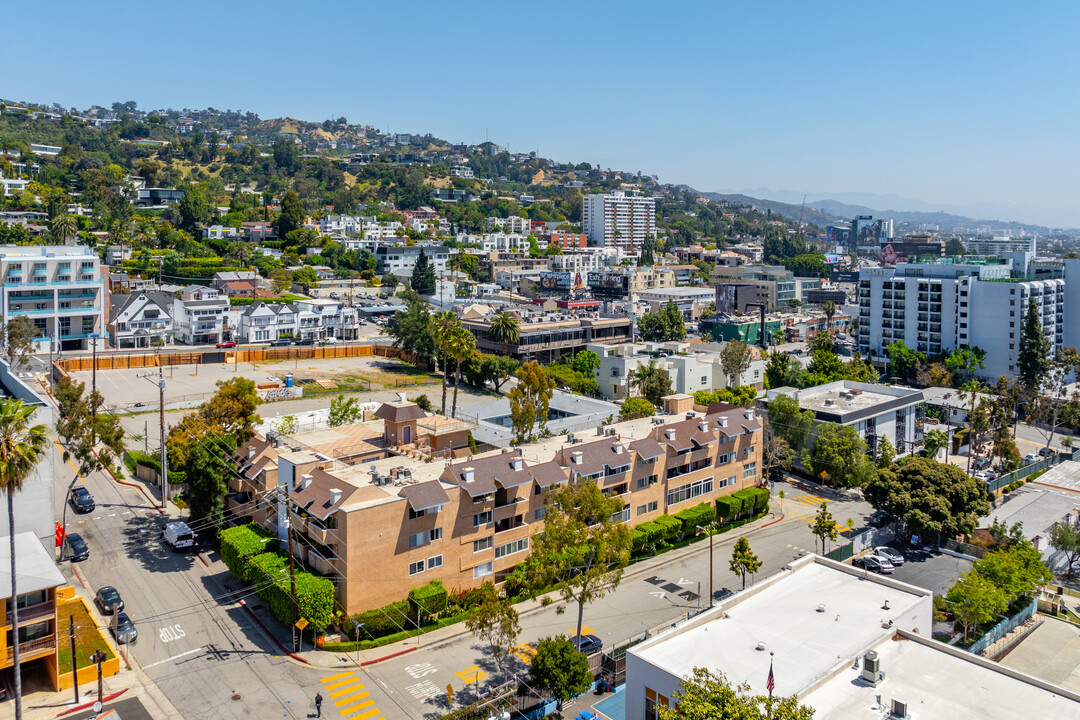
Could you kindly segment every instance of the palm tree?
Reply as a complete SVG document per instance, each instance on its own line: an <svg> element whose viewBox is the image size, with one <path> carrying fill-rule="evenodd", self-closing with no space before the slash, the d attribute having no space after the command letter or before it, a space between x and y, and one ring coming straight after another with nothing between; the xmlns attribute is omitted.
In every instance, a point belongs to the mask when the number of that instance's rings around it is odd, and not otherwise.
<svg viewBox="0 0 1080 720"><path fill-rule="evenodd" d="M59 238L62 243L66 244L67 238L76 234L78 229L76 222L72 216L65 213L61 213L53 217L49 222L50 230L55 237Z"/></svg>
<svg viewBox="0 0 1080 720"><path fill-rule="evenodd" d="M450 417L455 417L459 388L463 365L476 351L475 337L465 328L459 325L450 336L449 348L450 354L455 363L454 391L453 396L452 408Z"/></svg>
<svg viewBox="0 0 1080 720"><path fill-rule="evenodd" d="M655 360L651 360L647 365L639 365L636 370L631 371L629 378L631 387L637 390L641 396L645 396L646 389L652 385L655 378L661 375L666 375L666 371L658 365Z"/></svg>
<svg viewBox="0 0 1080 720"><path fill-rule="evenodd" d="M981 389L981 384L975 380L971 380L960 386L958 393L962 399L967 400L969 404L969 408L968 421L969 425L968 444L969 445L967 471L970 475L972 458L975 451L975 445L970 428L971 418L975 409L975 404ZM947 406L945 409L947 422L948 422L950 410Z"/></svg>
<svg viewBox="0 0 1080 720"><path fill-rule="evenodd" d="M503 354L506 355L508 351L508 345L512 343L517 344L520 338L520 319L515 315L505 310L496 314L492 319L489 328L489 333L492 340L503 345Z"/></svg>
<svg viewBox="0 0 1080 720"><path fill-rule="evenodd" d="M451 311L447 310L435 314L431 319L431 327L432 337L441 354L443 370L442 389L442 414L446 416L447 387L449 372L448 358L451 340L456 330L461 326L455 314Z"/></svg>
<svg viewBox="0 0 1080 720"><path fill-rule="evenodd" d="M18 637L17 575L16 570L15 525L13 497L44 455L49 443L46 426L40 424L30 427L29 422L35 411L34 407L16 399L0 400L0 488L7 496L7 502L11 573L11 603L13 638L12 644L14 667L15 719L21 720L21 687L20 651Z"/></svg>
<svg viewBox="0 0 1080 720"><path fill-rule="evenodd" d="M826 317L827 322L826 329L827 332L831 332L831 321L836 311L836 303L833 301L827 301L822 304L822 309Z"/></svg>

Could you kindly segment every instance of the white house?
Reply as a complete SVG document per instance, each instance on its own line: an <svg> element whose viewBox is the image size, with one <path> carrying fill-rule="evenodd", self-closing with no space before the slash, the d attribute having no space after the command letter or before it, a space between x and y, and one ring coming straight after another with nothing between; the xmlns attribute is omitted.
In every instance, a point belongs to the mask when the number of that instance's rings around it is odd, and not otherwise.
<svg viewBox="0 0 1080 720"><path fill-rule="evenodd" d="M120 348L147 348L167 344L172 341L173 327L171 312L175 298L167 293L145 291L126 295L115 295L114 301L122 299L121 303L112 305L112 314L108 327L109 335L113 346Z"/></svg>
<svg viewBox="0 0 1080 720"><path fill-rule="evenodd" d="M204 286L193 285L182 288L180 297L173 300L174 339L178 342L191 345L222 342L225 332L231 332L228 317L230 306L228 298L223 296L217 289Z"/></svg>

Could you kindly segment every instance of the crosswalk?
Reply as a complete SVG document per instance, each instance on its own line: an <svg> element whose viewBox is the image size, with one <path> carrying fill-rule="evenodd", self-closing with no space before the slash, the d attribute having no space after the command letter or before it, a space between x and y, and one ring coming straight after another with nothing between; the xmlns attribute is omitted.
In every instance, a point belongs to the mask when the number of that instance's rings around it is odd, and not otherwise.
<svg viewBox="0 0 1080 720"><path fill-rule="evenodd" d="M350 720L383 720L380 709L374 706L374 701L355 672L351 671L332 675L321 680L329 696L329 700L336 708L340 717Z"/></svg>
<svg viewBox="0 0 1080 720"><path fill-rule="evenodd" d="M801 520L809 524L813 524L822 503L828 503L829 499L806 493L783 499L784 514L793 519ZM834 525L838 532L844 532L848 530L846 523L837 519Z"/></svg>

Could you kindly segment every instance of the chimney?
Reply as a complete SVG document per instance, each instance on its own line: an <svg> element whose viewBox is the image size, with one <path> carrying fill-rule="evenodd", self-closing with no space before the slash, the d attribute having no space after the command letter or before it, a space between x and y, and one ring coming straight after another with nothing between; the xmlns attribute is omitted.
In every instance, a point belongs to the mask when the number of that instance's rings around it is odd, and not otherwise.
<svg viewBox="0 0 1080 720"><path fill-rule="evenodd" d="M745 419L750 420L754 420L754 411L751 407L744 410L744 415Z"/></svg>
<svg viewBox="0 0 1080 720"><path fill-rule="evenodd" d="M617 442L613 446L613 451L617 454L621 454L624 452L624 448L622 444Z"/></svg>
<svg viewBox="0 0 1080 720"><path fill-rule="evenodd" d="M330 490L329 496L330 504L335 505L341 500L342 492L340 489L335 488Z"/></svg>
<svg viewBox="0 0 1080 720"><path fill-rule="evenodd" d="M700 431L705 432L709 432L709 425L707 420L702 420L698 425Z"/></svg>
<svg viewBox="0 0 1080 720"><path fill-rule="evenodd" d="M727 427L728 423L728 418L722 415L718 417L719 427L723 428Z"/></svg>
<svg viewBox="0 0 1080 720"><path fill-rule="evenodd" d="M247 448L247 451L246 456L248 460L252 459L254 457L255 453L255 448L252 446Z"/></svg>
<svg viewBox="0 0 1080 720"><path fill-rule="evenodd" d="M571 458L573 464L578 465L582 464L583 460L583 452L579 451L573 451Z"/></svg>
<svg viewBox="0 0 1080 720"><path fill-rule="evenodd" d="M676 435L676 430L673 428L668 428L665 433L668 440L674 440Z"/></svg>
<svg viewBox="0 0 1080 720"><path fill-rule="evenodd" d="M312 480L312 476L309 474L304 474L301 478L301 489L307 489L311 484Z"/></svg>
<svg viewBox="0 0 1080 720"><path fill-rule="evenodd" d="M523 460L519 457L512 460L512 466L515 471L519 471L524 469Z"/></svg>
<svg viewBox="0 0 1080 720"><path fill-rule="evenodd" d="M461 470L461 476L462 480L466 483L470 483L474 481L474 467L468 467Z"/></svg>

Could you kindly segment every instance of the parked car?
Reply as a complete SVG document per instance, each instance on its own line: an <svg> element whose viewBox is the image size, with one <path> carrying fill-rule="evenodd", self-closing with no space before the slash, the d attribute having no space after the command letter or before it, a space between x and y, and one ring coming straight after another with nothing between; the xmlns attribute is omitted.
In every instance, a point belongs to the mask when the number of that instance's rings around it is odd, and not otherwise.
<svg viewBox="0 0 1080 720"><path fill-rule="evenodd" d="M93 511L96 507L94 499L90 492L84 487L76 487L71 492L70 500L76 513L88 513Z"/></svg>
<svg viewBox="0 0 1080 720"><path fill-rule="evenodd" d="M330 336L325 338L320 341L320 345L333 345L338 343L338 338Z"/></svg>
<svg viewBox="0 0 1080 720"><path fill-rule="evenodd" d="M577 649L584 654L589 655L600 651L603 646L602 640L597 636L593 634L584 634L579 638L574 637L574 644Z"/></svg>
<svg viewBox="0 0 1080 720"><path fill-rule="evenodd" d="M340 298L339 294L336 292L330 292L329 297L334 300L339 300Z"/></svg>
<svg viewBox="0 0 1080 720"><path fill-rule="evenodd" d="M989 467L991 463L991 459L988 457L976 457L974 464L975 468L981 470Z"/></svg>
<svg viewBox="0 0 1080 720"><path fill-rule="evenodd" d="M1029 464L1037 462L1040 457L1034 453L1028 453L1023 456L1023 461L1025 464Z"/></svg>
<svg viewBox="0 0 1080 720"><path fill-rule="evenodd" d="M868 555L854 559L853 565L867 569L867 570L881 574L890 574L894 571L894 567L889 561L882 557L875 555Z"/></svg>
<svg viewBox="0 0 1080 720"><path fill-rule="evenodd" d="M124 603L118 591L113 586L104 586L99 589L95 595L95 600L101 610L104 614L111 615L124 610Z"/></svg>
<svg viewBox="0 0 1080 720"><path fill-rule="evenodd" d="M880 546L873 549L874 554L887 560L895 567L903 565L905 561L903 554L893 548L886 546Z"/></svg>
<svg viewBox="0 0 1080 720"><path fill-rule="evenodd" d="M281 338L271 342L269 346L276 347L288 346L292 343L290 338Z"/></svg>
<svg viewBox="0 0 1080 720"><path fill-rule="evenodd" d="M1056 455L1057 451L1051 448L1045 447L1039 450L1038 454L1043 457L1048 457Z"/></svg>
<svg viewBox="0 0 1080 720"><path fill-rule="evenodd" d="M73 562L78 562L88 559L90 553L88 545L82 537L76 533L68 533L66 541L70 552L68 559Z"/></svg>
<svg viewBox="0 0 1080 720"><path fill-rule="evenodd" d="M138 636L137 630L126 612L118 612L112 616L110 623L110 629L118 644L129 644L135 642Z"/></svg>
<svg viewBox="0 0 1080 720"><path fill-rule="evenodd" d="M314 338L307 338L295 339L295 344L298 346L309 346L315 344Z"/></svg>
<svg viewBox="0 0 1080 720"><path fill-rule="evenodd" d="M185 523L181 521L173 521L167 523L162 531L162 539L170 546L173 551L186 550L192 550L194 547L194 534L190 527Z"/></svg>
<svg viewBox="0 0 1080 720"><path fill-rule="evenodd" d="M215 346L219 349L235 348L237 345L236 341L229 340L227 341L220 342Z"/></svg>

